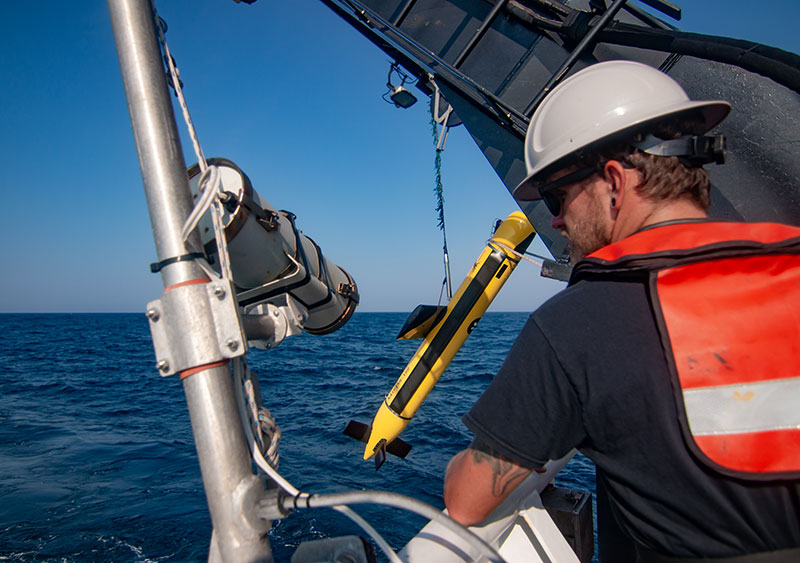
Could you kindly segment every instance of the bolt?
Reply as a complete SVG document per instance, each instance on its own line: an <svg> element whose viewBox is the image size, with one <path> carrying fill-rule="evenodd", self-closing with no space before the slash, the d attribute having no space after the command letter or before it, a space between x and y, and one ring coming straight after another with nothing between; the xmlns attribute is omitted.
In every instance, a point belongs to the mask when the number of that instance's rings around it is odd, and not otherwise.
<svg viewBox="0 0 800 563"><path fill-rule="evenodd" d="M158 369L163 372L165 372L169 370L169 364L167 360L160 360L156 365L157 369Z"/></svg>
<svg viewBox="0 0 800 563"><path fill-rule="evenodd" d="M158 310L154 308L147 310L146 315L151 321L156 322L159 320L160 315Z"/></svg>
<svg viewBox="0 0 800 563"><path fill-rule="evenodd" d="M219 285L215 285L213 291L214 293L219 299L223 299L225 296L225 291L223 287Z"/></svg>
<svg viewBox="0 0 800 563"><path fill-rule="evenodd" d="M226 344L228 348L232 351L238 350L237 349L239 345L238 341L232 338L228 340L227 340Z"/></svg>

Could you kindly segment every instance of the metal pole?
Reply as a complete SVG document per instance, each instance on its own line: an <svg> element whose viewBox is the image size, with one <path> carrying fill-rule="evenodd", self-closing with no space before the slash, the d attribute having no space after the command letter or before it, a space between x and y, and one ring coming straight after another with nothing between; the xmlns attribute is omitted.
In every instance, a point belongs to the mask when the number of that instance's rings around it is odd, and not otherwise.
<svg viewBox="0 0 800 563"><path fill-rule="evenodd" d="M181 229L192 208L187 174L155 30L151 0L107 0L143 179L158 261L196 251L201 247L197 235L184 246ZM271 550L264 534L270 525L255 515L255 504L264 492L263 483L253 473L248 449L235 401L230 370L228 362L220 362L183 379L204 485L214 530L212 552L226 561L272 561ZM167 265L161 271L164 288L207 277L193 260L186 260ZM189 330L175 346L200 346ZM206 316L199 322L214 323L208 307L198 306L197 313Z"/></svg>

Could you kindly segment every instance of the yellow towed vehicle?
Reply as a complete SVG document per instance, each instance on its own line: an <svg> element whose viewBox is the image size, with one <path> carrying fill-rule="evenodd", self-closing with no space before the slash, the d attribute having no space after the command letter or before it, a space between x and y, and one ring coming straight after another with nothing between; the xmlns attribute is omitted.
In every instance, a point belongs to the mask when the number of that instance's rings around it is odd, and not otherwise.
<svg viewBox="0 0 800 563"><path fill-rule="evenodd" d="M384 463L386 451L404 458L411 447L398 438L500 290L535 236L535 231L523 213L518 211L508 216L498 227L453 298L446 307L420 306L413 312L402 329L398 339L425 338L382 403L370 426L351 420L344 433L366 443L364 459L375 456L376 468Z"/></svg>

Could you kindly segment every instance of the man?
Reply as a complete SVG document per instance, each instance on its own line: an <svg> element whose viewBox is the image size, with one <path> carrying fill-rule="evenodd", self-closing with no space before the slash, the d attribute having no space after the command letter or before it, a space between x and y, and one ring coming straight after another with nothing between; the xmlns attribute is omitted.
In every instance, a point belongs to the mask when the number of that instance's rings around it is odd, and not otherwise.
<svg viewBox="0 0 800 563"><path fill-rule="evenodd" d="M606 490L614 520L635 547L637 561L800 561L800 362L800 229L783 225L716 222L707 219L710 183L702 164L724 161L722 138L702 136L725 118L730 106L720 101L692 102L673 79L643 64L613 60L583 69L556 87L532 116L525 147L528 176L513 194L520 200L542 199L554 216L553 225L568 239L575 268L568 288L533 313L490 386L463 419L476 440L449 462L445 479L445 501L451 516L465 524L479 524L531 472L577 448L596 463L598 484Z"/></svg>

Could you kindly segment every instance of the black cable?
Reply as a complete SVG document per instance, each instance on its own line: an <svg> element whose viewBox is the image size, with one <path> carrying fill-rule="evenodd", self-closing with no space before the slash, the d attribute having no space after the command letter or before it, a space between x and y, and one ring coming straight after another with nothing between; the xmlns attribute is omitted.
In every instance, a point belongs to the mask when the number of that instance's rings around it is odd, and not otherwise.
<svg viewBox="0 0 800 563"><path fill-rule="evenodd" d="M597 35L598 42L635 47L690 56L712 61L734 65L766 77L800 94L800 56L784 50L750 41L679 31L646 28L614 21Z"/></svg>
<svg viewBox="0 0 800 563"><path fill-rule="evenodd" d="M654 28L613 21L596 35L595 42L633 47L693 57L733 65L768 78L800 94L800 56L778 48L750 41L681 31L668 28ZM567 20L562 23L546 20L518 0L509 4L517 9L515 16L542 31L555 31L566 41L574 42L583 36L597 18L589 13L572 10L567 14Z"/></svg>
<svg viewBox="0 0 800 563"><path fill-rule="evenodd" d="M494 563L501 563L505 561L494 548L472 531L458 523L447 515L428 504L413 498L395 493L365 490L341 493L323 494L312 494L305 498L305 508L333 507L341 505L364 504L375 504L392 506L413 512L440 524L448 529ZM284 496L279 498L280 506L285 509L304 508L297 505L297 497Z"/></svg>

